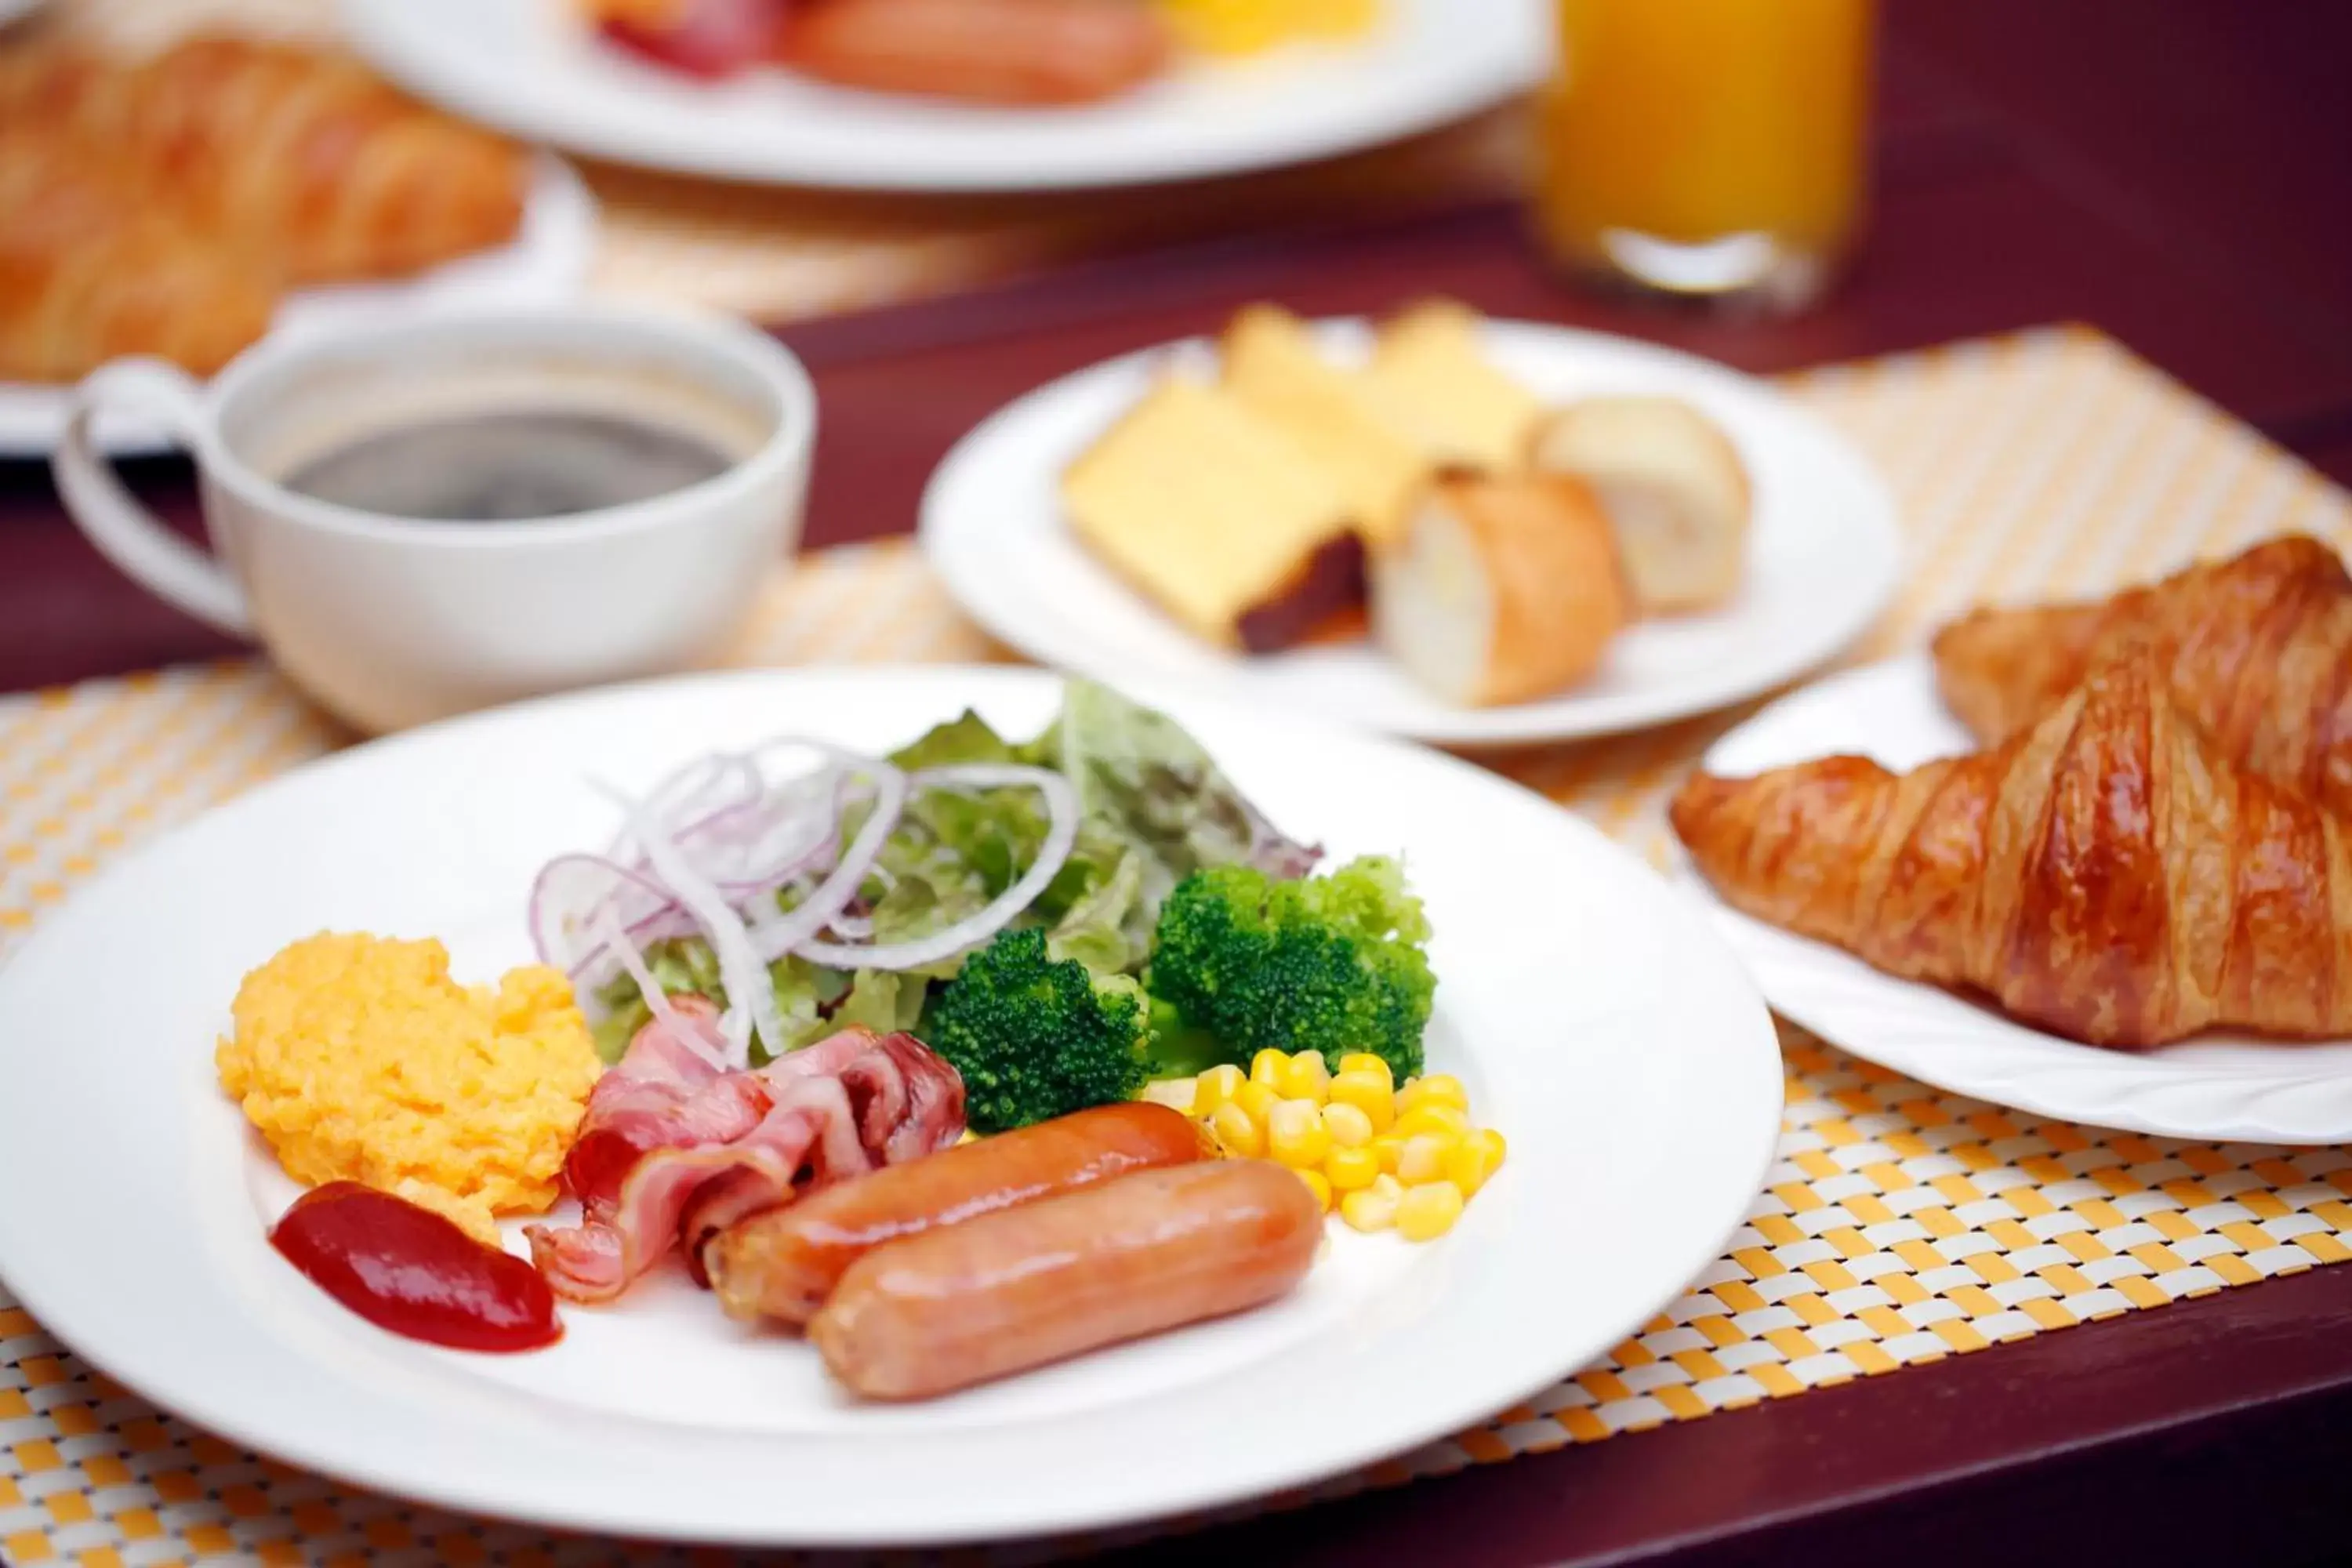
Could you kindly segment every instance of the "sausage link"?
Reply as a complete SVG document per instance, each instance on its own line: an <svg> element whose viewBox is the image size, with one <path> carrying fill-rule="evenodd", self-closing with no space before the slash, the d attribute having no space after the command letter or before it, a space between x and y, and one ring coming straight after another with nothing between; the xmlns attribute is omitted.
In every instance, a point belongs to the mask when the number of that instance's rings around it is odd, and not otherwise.
<svg viewBox="0 0 2352 1568"><path fill-rule="evenodd" d="M785 28L780 57L786 64L821 79L851 87L1010 104L1077 103L1108 98L1156 75L1170 56L1168 35L1154 10L1139 0L824 0L795 14Z"/></svg>
<svg viewBox="0 0 2352 1568"><path fill-rule="evenodd" d="M947 1150L824 1189L802 1202L758 1215L730 1226L704 1247L700 1258L724 1310L738 1319L771 1318L799 1326L814 1315L855 1259L883 1243L971 1219L1143 1169L1193 1162L1203 1154L1201 1134L1188 1118L1164 1105L1137 1101L1097 1108Z"/></svg>
<svg viewBox="0 0 2352 1568"><path fill-rule="evenodd" d="M1287 1293L1308 1270L1323 1232L1321 1206L1295 1173L1267 1161L1230 1160L1151 1170L877 1248L852 1266L808 1332L834 1376L860 1396L890 1401L929 1398L1106 1346L1260 1305Z"/></svg>

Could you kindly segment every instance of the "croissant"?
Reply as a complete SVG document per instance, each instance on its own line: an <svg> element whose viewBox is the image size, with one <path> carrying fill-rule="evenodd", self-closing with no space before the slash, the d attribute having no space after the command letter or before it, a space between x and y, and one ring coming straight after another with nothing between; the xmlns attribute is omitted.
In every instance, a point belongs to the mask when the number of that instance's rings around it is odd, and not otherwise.
<svg viewBox="0 0 2352 1568"><path fill-rule="evenodd" d="M2067 694L2104 650L2130 637L2151 638L2163 659L2174 698L2230 762L2317 795L2336 811L2352 815L2352 579L2333 549L2299 533L2273 539L2227 561L2195 566L2157 584L2095 603L2009 610L1979 610L1943 629L1933 644L1938 679L1947 705L1986 743L1995 743L2031 723Z"/></svg>
<svg viewBox="0 0 2352 1568"><path fill-rule="evenodd" d="M390 276L412 271L512 238L520 225L528 171L515 144L422 106L352 60L282 43L199 36L128 68L66 52L39 58L0 80L0 110L12 119L33 116L100 149L204 231L269 249L296 283Z"/></svg>
<svg viewBox="0 0 2352 1568"><path fill-rule="evenodd" d="M73 380L111 357L134 353L159 354L202 374L215 370L263 333L278 293L267 267L190 230L78 147L37 130L0 130L0 381Z"/></svg>
<svg viewBox="0 0 2352 1568"><path fill-rule="evenodd" d="M1670 818L1700 870L1730 904L1759 919L1844 948L1894 975L1987 993L2017 1017L2093 1045L2148 1047L2223 1025L2294 1037L2352 1034L2352 826L2313 799L2227 763L2168 698L2161 661L2146 643L2125 644L2033 727L1990 752L1937 761L1899 776L1862 757L1835 756L1738 781L1699 773L1673 800Z"/></svg>

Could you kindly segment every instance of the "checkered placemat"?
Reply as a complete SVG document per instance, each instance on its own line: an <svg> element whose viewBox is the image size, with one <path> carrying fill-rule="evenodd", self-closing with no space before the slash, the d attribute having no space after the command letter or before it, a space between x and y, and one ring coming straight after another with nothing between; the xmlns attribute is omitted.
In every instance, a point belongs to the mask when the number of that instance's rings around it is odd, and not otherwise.
<svg viewBox="0 0 2352 1568"><path fill-rule="evenodd" d="M1789 1103L1779 1160L1747 1223L1686 1295L1601 1362L1475 1429L1319 1489L1315 1497L1431 1476L1774 1397L2352 1257L2352 1149L2275 1149L2148 1138L2042 1121L1926 1088L1782 1027ZM2100 336L2050 329L1791 377L1786 385L1874 457L1898 494L1910 534L1912 585L1856 658L1915 646L1941 620L1979 599L2094 592L2292 527L2352 546L2352 498ZM232 1450L113 1386L49 1339L0 1289L0 1561L150 1564L215 1554L367 1563L589 1563L640 1556L614 1543L482 1524L352 1492ZM0 955L110 855L338 741L263 664L242 660L0 700ZM1005 658L961 616L904 542L828 552L780 578L728 663ZM1663 796L1734 713L1593 745L1516 754L1497 765L1664 860Z"/></svg>

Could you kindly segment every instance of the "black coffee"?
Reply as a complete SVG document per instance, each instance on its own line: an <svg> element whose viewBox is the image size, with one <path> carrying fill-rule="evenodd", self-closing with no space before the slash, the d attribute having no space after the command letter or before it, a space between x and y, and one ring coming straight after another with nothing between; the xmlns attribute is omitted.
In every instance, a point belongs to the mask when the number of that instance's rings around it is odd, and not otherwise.
<svg viewBox="0 0 2352 1568"><path fill-rule="evenodd" d="M732 467L734 459L713 444L679 429L615 416L573 411L514 411L402 426L373 433L308 461L282 479L288 489L320 500L382 515L439 521L506 521L555 518L645 500L709 479Z"/></svg>

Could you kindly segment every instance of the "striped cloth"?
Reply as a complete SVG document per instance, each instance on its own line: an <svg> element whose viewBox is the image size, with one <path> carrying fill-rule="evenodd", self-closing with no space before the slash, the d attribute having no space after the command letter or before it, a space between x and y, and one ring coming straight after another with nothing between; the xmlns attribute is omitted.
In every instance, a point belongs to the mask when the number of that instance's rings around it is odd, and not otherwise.
<svg viewBox="0 0 2352 1568"><path fill-rule="evenodd" d="M1685 1294L1610 1355L1528 1402L1454 1437L1270 1507L1427 1477L1729 1409L2352 1257L2352 1150L2271 1148L2142 1137L2042 1121L1937 1091L1857 1060L1784 1026L1788 1108L1779 1158L1744 1226ZM1785 384L1877 459L1899 496L1916 564L1907 591L1855 658L1915 647L1939 621L1978 601L2096 592L2291 528L2352 548L2352 498L2101 336L2060 328L1805 374ZM693 1562L705 1558L455 1518L350 1490L255 1458L156 1412L64 1351L0 1290L0 1561L155 1564L210 1556L375 1564ZM338 738L262 664L239 660L0 700L0 954L115 853L256 781L333 747ZM823 553L780 578L727 663L1007 658L959 616L910 545L895 542ZM1514 753L1497 765L1663 859L1664 793L1735 713L1595 744ZM1099 1539L988 1554L1045 1556Z"/></svg>

